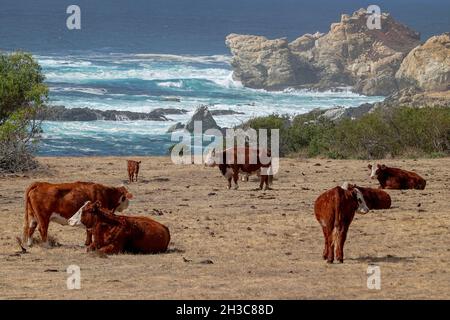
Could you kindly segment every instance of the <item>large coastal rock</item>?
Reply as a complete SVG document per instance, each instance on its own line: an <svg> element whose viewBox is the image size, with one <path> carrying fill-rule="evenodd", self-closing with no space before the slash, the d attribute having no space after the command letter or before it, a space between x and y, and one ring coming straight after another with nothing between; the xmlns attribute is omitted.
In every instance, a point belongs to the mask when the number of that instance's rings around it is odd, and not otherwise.
<svg viewBox="0 0 450 320"><path fill-rule="evenodd" d="M420 43L420 35L402 24L395 21L390 14L382 13L381 18L381 30L369 30L367 23L368 16L365 9L361 9L351 15L342 15L340 22L332 24L327 34L305 34L289 44L286 39L269 40L265 37L230 34L225 41L233 56L232 63L235 79L241 81L246 86L254 88L262 88L270 90L291 87L301 87L323 89L329 89L342 86L351 86L357 92L368 95L388 95L397 89L395 74L405 56Z"/></svg>
<svg viewBox="0 0 450 320"><path fill-rule="evenodd" d="M281 89L285 87L293 86L309 82L308 77L311 73L308 65L302 63L291 53L287 39L283 38L281 39L269 40L265 37L261 36L229 34L226 39L226 44L230 49L233 55L231 63L234 71L233 75L234 79L241 81L245 86L252 88L263 88L273 90Z"/></svg>
<svg viewBox="0 0 450 320"><path fill-rule="evenodd" d="M424 44L417 47L412 50L403 61L396 75L397 80L400 88L416 87L424 91L443 91L450 90L450 33L445 33L441 35L434 36L427 40Z"/></svg>

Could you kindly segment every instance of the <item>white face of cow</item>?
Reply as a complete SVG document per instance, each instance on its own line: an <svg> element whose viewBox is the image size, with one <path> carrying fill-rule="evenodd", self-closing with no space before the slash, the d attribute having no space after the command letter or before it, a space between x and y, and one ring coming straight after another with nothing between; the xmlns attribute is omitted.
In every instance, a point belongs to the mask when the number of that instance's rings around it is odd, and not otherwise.
<svg viewBox="0 0 450 320"><path fill-rule="evenodd" d="M371 170L370 178L372 179L376 179L377 177L376 170L377 172L377 166L375 165L369 165L369 169Z"/></svg>
<svg viewBox="0 0 450 320"><path fill-rule="evenodd" d="M118 207L115 209L119 212L121 212L125 210L129 207L129 200L126 196L122 196L119 201Z"/></svg>
<svg viewBox="0 0 450 320"><path fill-rule="evenodd" d="M87 201L68 221L68 224L71 226L84 227L84 226L81 221L81 218L84 207L89 203L91 202L89 201Z"/></svg>
<svg viewBox="0 0 450 320"><path fill-rule="evenodd" d="M358 207L356 211L361 214L365 214L369 212L369 208L368 208L363 196L363 195L360 190L355 188L358 204Z"/></svg>

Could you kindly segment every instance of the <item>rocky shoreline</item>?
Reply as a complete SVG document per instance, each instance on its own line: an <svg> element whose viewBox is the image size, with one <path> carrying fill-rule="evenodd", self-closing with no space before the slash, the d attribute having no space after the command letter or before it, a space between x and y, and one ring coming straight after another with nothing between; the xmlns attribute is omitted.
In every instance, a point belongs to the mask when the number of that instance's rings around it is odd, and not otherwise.
<svg viewBox="0 0 450 320"><path fill-rule="evenodd" d="M89 108L67 108L64 106L46 106L41 115L41 119L45 121L96 121L100 120L111 121L134 121L138 120L155 121L170 121L172 120L166 116L174 115L187 114L189 110L174 108L158 108L148 113L116 110L101 110ZM231 110L212 110L208 112L213 116L219 116L239 114L244 114L244 113Z"/></svg>
<svg viewBox="0 0 450 320"><path fill-rule="evenodd" d="M369 30L366 25L368 16L365 9L361 9L350 15L342 14L340 22L331 24L329 33L306 34L289 43L285 38L270 40L262 36L231 34L226 37L226 44L230 49L232 56L233 77L247 87L270 90L282 90L288 88L304 88L316 90L328 90L340 87L351 87L353 91L362 94L388 96L406 88L413 89L419 92L444 91L450 90L450 32L432 37L421 45L419 33L396 21L388 12L381 15L381 30Z"/></svg>

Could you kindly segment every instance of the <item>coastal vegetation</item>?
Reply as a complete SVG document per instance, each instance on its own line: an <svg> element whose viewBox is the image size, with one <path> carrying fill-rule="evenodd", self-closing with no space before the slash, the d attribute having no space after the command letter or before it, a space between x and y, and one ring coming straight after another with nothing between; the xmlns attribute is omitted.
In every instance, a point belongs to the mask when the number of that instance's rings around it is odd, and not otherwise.
<svg viewBox="0 0 450 320"><path fill-rule="evenodd" d="M324 116L319 112L311 112L307 114L295 116L292 120L289 116L275 114L264 117L258 117L250 120L244 124L244 128L263 129L280 129L280 156L323 157L337 159L370 159L408 157L438 157L450 155L450 107L436 107L414 108L406 106L389 109L376 110L357 119L345 118L333 121Z"/></svg>
<svg viewBox="0 0 450 320"><path fill-rule="evenodd" d="M37 164L33 155L41 132L40 123L38 115L47 99L48 95L48 87L43 83L44 77L41 68L29 53L16 52L8 54L0 53L0 172L14 172L27 170L36 168Z"/></svg>

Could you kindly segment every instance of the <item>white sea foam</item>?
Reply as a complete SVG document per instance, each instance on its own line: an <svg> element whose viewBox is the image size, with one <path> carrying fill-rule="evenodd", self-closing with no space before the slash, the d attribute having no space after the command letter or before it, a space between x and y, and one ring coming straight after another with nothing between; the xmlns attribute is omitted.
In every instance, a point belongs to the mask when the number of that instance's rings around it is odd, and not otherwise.
<svg viewBox="0 0 450 320"><path fill-rule="evenodd" d="M53 67L51 68L60 67L68 67L66 66L75 67L84 67L91 66L93 62L82 60L74 59L66 58L68 59L63 59L52 57L40 56L36 56L36 58L41 66L45 68L48 67Z"/></svg>
<svg viewBox="0 0 450 320"><path fill-rule="evenodd" d="M157 85L161 87L172 88L182 88L183 86L183 82L181 81L168 81L166 82L159 82Z"/></svg>
<svg viewBox="0 0 450 320"><path fill-rule="evenodd" d="M102 88L89 88L69 87L51 87L50 90L52 92L57 92L55 93L62 92L77 92L95 95L103 95L107 94L107 90Z"/></svg>
<svg viewBox="0 0 450 320"><path fill-rule="evenodd" d="M179 67L163 69L148 68L132 69L125 70L117 68L104 68L100 70L92 69L88 69L81 71L70 71L66 72L50 71L45 74L47 81L52 82L81 83L98 80L124 80L128 79L151 80L193 79L202 79L214 82L219 84L227 82L230 76L231 71L225 69L215 68L196 68L189 66Z"/></svg>
<svg viewBox="0 0 450 320"><path fill-rule="evenodd" d="M231 56L227 55L214 55L208 56L186 55L160 54L147 54L141 53L143 54L138 54L134 55L136 58L163 61L191 62L200 63L229 63L231 60Z"/></svg>

